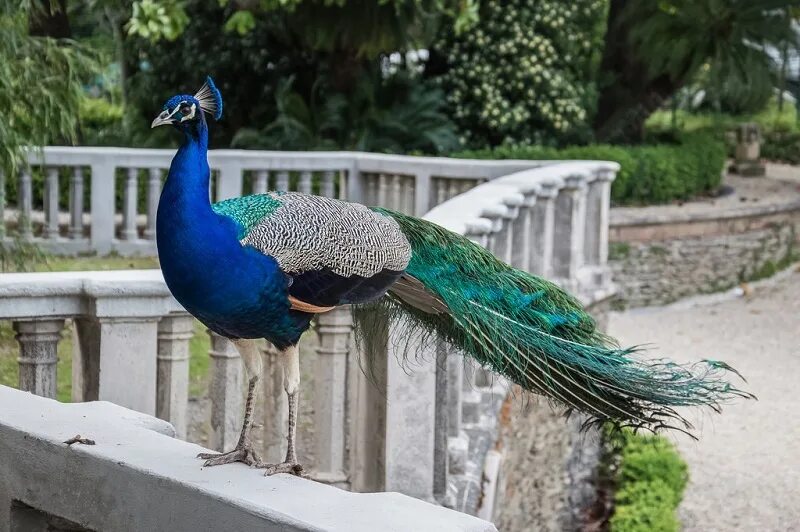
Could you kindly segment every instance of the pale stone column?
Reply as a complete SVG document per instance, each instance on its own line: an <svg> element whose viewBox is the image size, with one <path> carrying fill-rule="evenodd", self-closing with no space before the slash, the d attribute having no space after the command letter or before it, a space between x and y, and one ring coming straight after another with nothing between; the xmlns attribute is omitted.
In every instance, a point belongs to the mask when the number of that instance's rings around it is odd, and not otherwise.
<svg viewBox="0 0 800 532"><path fill-rule="evenodd" d="M59 237L59 222L58 218L59 210L59 167L47 167L46 171L45 192L45 198L44 203L46 219L43 237L49 239L55 239Z"/></svg>
<svg viewBox="0 0 800 532"><path fill-rule="evenodd" d="M433 496L441 505L453 508L455 504L452 495L448 493L449 463L449 447L450 417L454 413L450 400L452 395L450 381L449 354L450 346L441 341L437 341L436 345L435 408L434 447Z"/></svg>
<svg viewBox="0 0 800 532"><path fill-rule="evenodd" d="M241 432L243 417L243 411L244 369L238 352L233 344L227 339L208 330L211 342L211 347L209 352L212 362L209 396L211 401L211 423L212 433L210 443L211 448L221 451L229 450L235 446Z"/></svg>
<svg viewBox="0 0 800 532"><path fill-rule="evenodd" d="M350 348L350 338L353 327L350 307L337 307L335 310L317 315L317 329L319 340L315 367L314 406L316 455L317 469L314 475L314 479L346 489L349 485L345 469L346 447L346 409L347 361Z"/></svg>
<svg viewBox="0 0 800 532"><path fill-rule="evenodd" d="M554 235L554 255L553 272L556 279L561 282L563 287L570 291L575 291L578 271L583 264L586 191L586 175L573 175L566 178L564 187L560 190L556 200Z"/></svg>
<svg viewBox="0 0 800 532"><path fill-rule="evenodd" d="M128 168L125 178L123 188L123 226L119 237L124 240L134 240L138 238L137 215L138 177L139 168Z"/></svg>
<svg viewBox="0 0 800 532"><path fill-rule="evenodd" d="M614 171L600 171L589 184L588 188L586 206L586 217L584 243L585 249L585 262L595 270L596 282L599 286L604 284L607 266L610 199L611 184L615 176Z"/></svg>
<svg viewBox="0 0 800 532"><path fill-rule="evenodd" d="M23 240L29 240L33 238L31 217L33 200L32 179L30 169L24 168L20 171L19 180L19 186L17 196L17 202L19 211L18 226L18 233Z"/></svg>
<svg viewBox="0 0 800 532"><path fill-rule="evenodd" d="M18 359L19 369L19 389L50 398L56 398L57 388L57 347L64 324L64 319L48 319L32 321L13 321L13 326L20 349L20 354Z"/></svg>
<svg viewBox="0 0 800 532"><path fill-rule="evenodd" d="M519 209L519 213L512 223L509 247L510 247L510 252L509 256L511 265L524 271L530 271L531 257L531 251L533 244L534 236L533 229L534 220L533 209L535 205L539 187L534 187L524 191L524 199Z"/></svg>
<svg viewBox="0 0 800 532"><path fill-rule="evenodd" d="M161 168L151 168L148 170L147 191L147 224L144 233L144 237L149 240L155 240L156 236L156 222L158 206L161 190L161 178L162 172Z"/></svg>
<svg viewBox="0 0 800 532"><path fill-rule="evenodd" d="M531 229L532 238L530 249L529 272L547 278L552 274L554 238L554 225L555 199L558 193L558 189L561 183L557 181L548 181L543 183L537 194L536 203L532 206Z"/></svg>
<svg viewBox="0 0 800 532"><path fill-rule="evenodd" d="M109 316L104 314L99 316L75 319L76 344L73 359L73 401L105 400L150 415L156 415L157 334L159 316ZM119 309L125 306L126 300L118 301Z"/></svg>
<svg viewBox="0 0 800 532"><path fill-rule="evenodd" d="M262 391L264 400L263 424L264 460L269 463L279 463L284 460L287 448L288 413L288 404L283 382L283 364L280 351L267 341L263 351Z"/></svg>
<svg viewBox="0 0 800 532"><path fill-rule="evenodd" d="M182 439L186 437L189 388L189 365L190 355L189 342L193 335L194 329L194 322L192 316L187 313L174 313L163 317L158 323L157 364L157 383L156 416L170 422L176 430L177 436Z"/></svg>
<svg viewBox="0 0 800 532"><path fill-rule="evenodd" d="M84 187L84 182L83 167L77 166L73 168L73 173L70 180L70 203L69 207L70 213L70 222L69 237L73 239L78 239L83 237Z"/></svg>

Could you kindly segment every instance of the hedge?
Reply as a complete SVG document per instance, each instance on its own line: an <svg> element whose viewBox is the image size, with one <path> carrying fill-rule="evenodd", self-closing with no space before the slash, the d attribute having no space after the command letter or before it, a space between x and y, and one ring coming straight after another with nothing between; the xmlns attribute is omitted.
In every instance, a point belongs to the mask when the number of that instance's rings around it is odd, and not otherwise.
<svg viewBox="0 0 800 532"><path fill-rule="evenodd" d="M576 159L617 161L621 168L612 187L612 200L618 204L658 204L687 199L712 192L720 185L726 154L724 142L708 134L684 134L677 142L634 146L599 145L576 146L559 149L541 146L527 146L517 147L503 146L491 149L461 152L452 156L481 159L542 159L563 160Z"/></svg>
<svg viewBox="0 0 800 532"><path fill-rule="evenodd" d="M636 434L627 429L619 433L607 433L607 437L611 442L615 458L613 481L615 488L614 504L615 508L609 524L611 532L676 532L681 529L676 512L688 480L688 468L673 445L662 436Z"/></svg>

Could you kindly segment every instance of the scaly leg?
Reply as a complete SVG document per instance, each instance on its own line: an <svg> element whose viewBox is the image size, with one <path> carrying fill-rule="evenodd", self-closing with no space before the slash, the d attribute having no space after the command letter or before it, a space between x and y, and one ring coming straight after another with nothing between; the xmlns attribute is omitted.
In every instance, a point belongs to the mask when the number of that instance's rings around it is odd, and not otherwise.
<svg viewBox="0 0 800 532"><path fill-rule="evenodd" d="M251 427L256 386L261 374L262 368L261 356L255 340L237 340L233 342L237 348L245 365L249 379L242 430L236 447L231 451L219 454L215 453L200 453L197 457L206 460L203 466L212 466L238 462L242 462L248 465L258 467L263 465L258 455L252 447L252 443L249 437L249 431Z"/></svg>
<svg viewBox="0 0 800 532"><path fill-rule="evenodd" d="M304 468L296 462L296 450L295 446L298 403L298 393L300 377L299 372L299 350L296 345L288 347L284 352L284 386L288 399L288 417L287 454L283 463L267 465L265 475L271 475L279 473L287 473L301 476Z"/></svg>

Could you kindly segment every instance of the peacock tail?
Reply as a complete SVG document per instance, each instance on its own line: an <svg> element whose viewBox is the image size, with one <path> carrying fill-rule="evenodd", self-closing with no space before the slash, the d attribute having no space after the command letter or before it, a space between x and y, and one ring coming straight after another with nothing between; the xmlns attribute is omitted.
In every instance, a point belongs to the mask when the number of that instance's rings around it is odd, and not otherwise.
<svg viewBox="0 0 800 532"><path fill-rule="evenodd" d="M567 407L590 415L592 420L653 429L673 427L676 422L688 430L692 426L674 408L685 406L709 406L716 410L730 398L754 396L731 385L724 377L731 368L723 362L707 360L689 365L681 365L664 359L644 360L635 348L620 348L615 341L599 331L594 320L576 299L549 281L514 268L496 259L490 252L467 239L430 222L381 208L373 209L395 220L411 244L412 256L404 275L377 304L390 313L404 317L408 325L442 338L476 360L528 391L543 395ZM357 312L357 319L375 319L374 303L366 312Z"/></svg>

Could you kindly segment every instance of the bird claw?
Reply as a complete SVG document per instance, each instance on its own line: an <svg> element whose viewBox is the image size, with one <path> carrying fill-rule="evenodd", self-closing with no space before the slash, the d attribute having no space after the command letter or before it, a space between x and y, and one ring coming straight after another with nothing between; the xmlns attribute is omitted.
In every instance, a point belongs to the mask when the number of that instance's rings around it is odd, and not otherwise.
<svg viewBox="0 0 800 532"><path fill-rule="evenodd" d="M241 462L249 466L261 467L262 462L257 454L253 449L249 441L245 441L237 444L236 448L231 451L224 453L199 453L196 458L205 459L204 467L208 467L233 463L236 462Z"/></svg>
<svg viewBox="0 0 800 532"><path fill-rule="evenodd" d="M305 479L307 476L302 465L294 462L283 462L276 464L265 464L257 466L260 468L264 467L265 471L264 476L269 476L281 473L297 476Z"/></svg>

